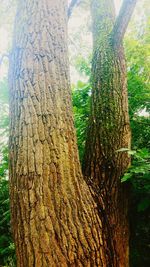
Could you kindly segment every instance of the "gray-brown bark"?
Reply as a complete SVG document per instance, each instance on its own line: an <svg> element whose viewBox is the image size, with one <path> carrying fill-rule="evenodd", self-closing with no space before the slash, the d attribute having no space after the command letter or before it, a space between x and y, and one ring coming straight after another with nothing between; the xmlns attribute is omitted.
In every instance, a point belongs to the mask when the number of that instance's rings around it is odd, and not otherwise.
<svg viewBox="0 0 150 267"><path fill-rule="evenodd" d="M118 16L115 22L115 24L113 28L112 36L112 40L115 46L119 47L122 41L128 25L134 10L136 4L138 0L123 0L123 2Z"/></svg>
<svg viewBox="0 0 150 267"><path fill-rule="evenodd" d="M126 67L123 48L121 44L116 47L112 40L112 33L115 22L115 12L113 0L92 0L91 5L93 28L93 50L92 73L92 86L91 109L88 131L88 135L85 150L85 156L83 166L83 171L86 181L92 188L95 194L95 199L99 206L100 217L103 218L103 228L107 237L107 246L112 252L113 266L118 266L127 267L129 264L129 236L127 207L128 205L128 196L127 191L121 183L121 177L128 167L130 163L130 159L127 152L118 152L122 148L130 149L130 132L128 112L127 86L126 77Z"/></svg>
<svg viewBox="0 0 150 267"><path fill-rule="evenodd" d="M87 266L109 266L109 258L102 235L101 221L98 215L97 207L87 186L82 177L77 148L72 115L68 65L67 34L67 1L57 0L20 0L16 18L14 39L10 67L10 182L11 216L14 239L16 247L17 267Z"/></svg>

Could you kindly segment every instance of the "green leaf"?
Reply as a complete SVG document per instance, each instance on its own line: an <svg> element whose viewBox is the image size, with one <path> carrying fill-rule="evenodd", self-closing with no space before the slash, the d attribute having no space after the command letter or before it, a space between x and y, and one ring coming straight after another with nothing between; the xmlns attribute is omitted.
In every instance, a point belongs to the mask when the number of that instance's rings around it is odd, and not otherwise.
<svg viewBox="0 0 150 267"><path fill-rule="evenodd" d="M141 202L140 202L138 206L138 210L139 212L144 211L148 208L150 207L150 198L144 198L144 200L143 198Z"/></svg>
<svg viewBox="0 0 150 267"><path fill-rule="evenodd" d="M123 177L121 178L121 182L125 182L130 179L132 178L132 174L130 173L125 173Z"/></svg>
<svg viewBox="0 0 150 267"><path fill-rule="evenodd" d="M134 150L129 150L128 153L130 155L135 155L136 153L136 151Z"/></svg>

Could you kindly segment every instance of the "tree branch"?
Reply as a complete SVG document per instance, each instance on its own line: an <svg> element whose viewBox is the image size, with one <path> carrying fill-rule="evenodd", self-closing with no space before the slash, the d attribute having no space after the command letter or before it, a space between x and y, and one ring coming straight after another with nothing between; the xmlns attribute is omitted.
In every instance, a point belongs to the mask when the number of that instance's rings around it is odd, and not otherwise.
<svg viewBox="0 0 150 267"><path fill-rule="evenodd" d="M79 4L80 0L72 0L68 8L68 19L69 19L72 13L75 6Z"/></svg>
<svg viewBox="0 0 150 267"><path fill-rule="evenodd" d="M112 37L114 45L119 46L123 39L127 28L132 15L136 4L138 0L123 0L123 1L118 17L116 19L113 29L112 33Z"/></svg>

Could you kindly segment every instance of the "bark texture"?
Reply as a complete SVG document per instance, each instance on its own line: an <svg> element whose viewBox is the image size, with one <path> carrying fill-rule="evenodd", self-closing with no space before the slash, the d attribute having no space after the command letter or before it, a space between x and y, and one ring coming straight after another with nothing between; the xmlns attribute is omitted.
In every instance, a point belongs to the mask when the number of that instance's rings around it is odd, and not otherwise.
<svg viewBox="0 0 150 267"><path fill-rule="evenodd" d="M82 177L77 148L72 114L68 64L67 35L67 1L61 0L20 0L16 17L13 47L10 65L10 179L11 214L14 239L16 247L17 266L21 267L84 266L111 266L109 256L102 233L102 225L97 207L87 186Z"/></svg>
<svg viewBox="0 0 150 267"><path fill-rule="evenodd" d="M126 79L126 67L123 48L121 44L116 48L112 39L112 32L115 21L115 12L113 0L93 0L91 6L93 25L93 52L92 75L92 85L91 114L89 123L83 168L84 175L87 182L91 187L94 193L95 199L99 206L100 217L102 218L103 228L106 235L107 248L112 252L112 266L128 267L129 261L129 255L128 246L129 237L127 208L128 198L126 190L121 183L120 178L124 173L130 163L130 159L127 152L118 152L122 148L130 148L130 131L128 113L127 86Z"/></svg>

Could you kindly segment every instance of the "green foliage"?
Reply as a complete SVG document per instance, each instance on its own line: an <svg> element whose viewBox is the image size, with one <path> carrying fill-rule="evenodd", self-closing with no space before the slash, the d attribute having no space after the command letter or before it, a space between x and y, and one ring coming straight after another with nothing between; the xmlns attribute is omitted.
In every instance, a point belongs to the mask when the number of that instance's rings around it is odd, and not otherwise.
<svg viewBox="0 0 150 267"><path fill-rule="evenodd" d="M6 145L8 138L8 129L9 125L8 108L8 88L7 81L5 80L0 82L0 149L2 149L3 145Z"/></svg>
<svg viewBox="0 0 150 267"><path fill-rule="evenodd" d="M143 12L143 16L140 20L138 15L135 16L130 26L130 30L127 35L125 41L125 48L127 60L128 72L128 84L129 106L129 110L131 119L140 111L145 108L145 110L150 112L150 72L149 74L150 66L150 53L149 55L150 47L150 11L150 7L147 0L144 0L138 7L140 12Z"/></svg>
<svg viewBox="0 0 150 267"><path fill-rule="evenodd" d="M15 262L14 254L15 256L15 250L13 242L12 243L12 238L10 228L10 214L9 201L8 182L9 181L4 178L0 178L0 193L1 191L0 198L0 263L1 265L5 265L13 262L14 260Z"/></svg>
<svg viewBox="0 0 150 267"><path fill-rule="evenodd" d="M15 256L15 250L14 245L12 241L12 239L10 227L10 210L9 195L8 176L8 148L4 147L2 151L1 157L0 172L0 263L3 267L3 265L7 266L15 266L15 259L14 254Z"/></svg>
<svg viewBox="0 0 150 267"><path fill-rule="evenodd" d="M145 0L143 2L139 1L139 11L144 13L140 21L138 14L135 18L130 26L130 30L126 38L125 42L128 70L128 83L129 105L130 120L132 132L132 149L137 151L133 156L132 165L122 179L128 181L131 185L131 201L130 206L131 238L131 248L130 259L131 267L150 266L149 257L149 240L148 235L149 231L150 211L150 117L144 112L147 117L141 116L144 111L150 112L150 77L149 73L150 67L149 53L150 49L150 10L149 1Z"/></svg>
<svg viewBox="0 0 150 267"><path fill-rule="evenodd" d="M8 171L8 132L9 119L8 114L8 90L7 81L5 80L1 82L0 83L0 266L7 266L14 267L15 265L15 251L14 244L12 240L12 238L10 226L10 213L9 192Z"/></svg>
<svg viewBox="0 0 150 267"><path fill-rule="evenodd" d="M149 266L149 232L150 210L150 150L144 148L137 151L132 161L132 165L127 174L129 177L129 181L132 186L131 189L131 193L130 213L131 235L131 254L130 252L131 267Z"/></svg>
<svg viewBox="0 0 150 267"><path fill-rule="evenodd" d="M5 178L7 178L8 174L8 148L7 146L3 146L2 150L1 148L1 153L0 158L1 156L0 167L0 177Z"/></svg>
<svg viewBox="0 0 150 267"><path fill-rule="evenodd" d="M148 0L138 1L137 11L131 24L125 40L125 46L128 70L128 84L129 106L130 121L132 132L132 147L133 151L137 151L132 155L132 164L128 171L121 180L130 183L131 187L130 218L131 232L130 257L130 266L133 267L150 266L149 253L149 240L150 202L150 116L148 112L150 113L150 73L149 75L150 65L149 55L150 47L150 8ZM140 20L139 14L144 13Z"/></svg>
<svg viewBox="0 0 150 267"><path fill-rule="evenodd" d="M7 103L8 105L8 84L6 79L2 80L4 81L0 81L0 99L1 103Z"/></svg>
<svg viewBox="0 0 150 267"><path fill-rule="evenodd" d="M132 164L130 168L129 167L127 174L126 172L122 179L122 182L124 182L130 179L134 180L134 178L141 180L149 179L150 181L150 175L149 177L150 171L150 153L147 148L143 148L143 149L136 151L129 151L129 154L132 154L133 156ZM146 189L150 189L150 185L149 184L149 188ZM137 186L137 185L138 184L134 185Z"/></svg>
<svg viewBox="0 0 150 267"><path fill-rule="evenodd" d="M132 163L131 167L129 168L127 174L126 172L122 179L122 182L130 181L132 185L132 188L134 192L140 194L139 200L137 203L137 211L139 212L144 211L149 208L150 208L150 152L147 148L143 148L143 149L136 151L137 152L134 151Z"/></svg>
<svg viewBox="0 0 150 267"><path fill-rule="evenodd" d="M80 159L82 162L84 151L85 139L87 123L88 122L89 108L89 102L90 97L89 96L91 91L90 84L79 81L78 81L76 85L77 86L73 86L73 93L72 97L74 114L75 120L75 125L77 133L77 137L79 152Z"/></svg>
<svg viewBox="0 0 150 267"><path fill-rule="evenodd" d="M76 60L75 65L77 69L79 72L80 73L86 75L88 77L90 76L91 72L90 64L89 64L91 60L91 55L87 58L83 58L82 56L78 56Z"/></svg>
<svg viewBox="0 0 150 267"><path fill-rule="evenodd" d="M143 149L141 148L145 147L150 150L150 117L136 116L133 117L130 122L132 131L132 148L136 150L137 149Z"/></svg>

